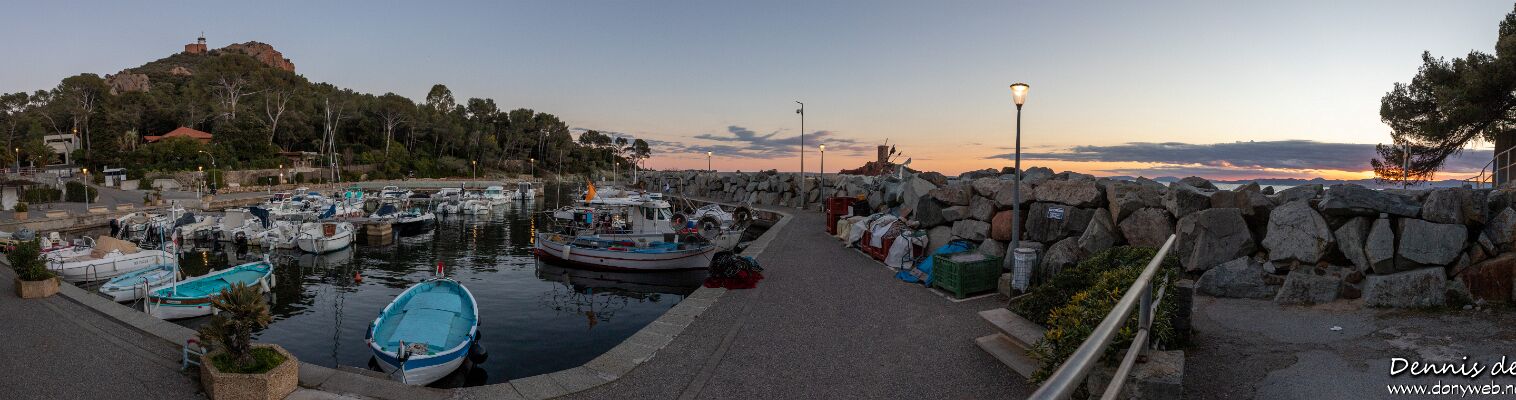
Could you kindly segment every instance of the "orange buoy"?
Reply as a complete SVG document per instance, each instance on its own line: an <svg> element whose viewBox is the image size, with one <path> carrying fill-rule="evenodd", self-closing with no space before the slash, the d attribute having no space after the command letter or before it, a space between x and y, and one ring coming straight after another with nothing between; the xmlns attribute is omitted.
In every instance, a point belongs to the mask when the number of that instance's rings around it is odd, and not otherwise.
<svg viewBox="0 0 1516 400"><path fill-rule="evenodd" d="M354 278L355 283L362 283L363 279L363 278L360 273L356 272L355 271Z"/></svg>

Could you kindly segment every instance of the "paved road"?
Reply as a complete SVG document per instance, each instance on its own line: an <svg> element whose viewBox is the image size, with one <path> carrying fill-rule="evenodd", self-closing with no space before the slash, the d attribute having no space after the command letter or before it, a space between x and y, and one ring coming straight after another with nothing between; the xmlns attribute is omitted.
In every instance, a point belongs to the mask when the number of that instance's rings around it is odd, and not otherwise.
<svg viewBox="0 0 1516 400"><path fill-rule="evenodd" d="M160 339L120 324L61 296L54 296L44 299L22 300L14 296L14 275L6 264L0 266L0 320L0 341L6 347L0 360L0 398L15 399L201 399L198 383L179 371L179 350Z"/></svg>
<svg viewBox="0 0 1516 400"><path fill-rule="evenodd" d="M994 330L976 312L1001 305L995 296L956 304L919 287L897 281L881 264L825 235L821 213L785 209L795 217L759 257L766 276L757 289L731 291L647 363L617 381L569 397L574 398L636 399L702 398L1023 398L1032 390L1023 379L976 346L973 340Z"/></svg>
<svg viewBox="0 0 1516 400"><path fill-rule="evenodd" d="M1505 355L1516 362L1516 332L1510 328L1516 320L1507 308L1498 306L1491 310L1428 311L1365 309L1357 301L1342 301L1310 307L1280 306L1265 300L1221 299L1196 296L1194 320L1196 345L1187 351L1184 382L1188 399L1316 399L1339 398L1397 398L1389 394L1386 385L1415 383L1482 384L1491 383L1488 367ZM1471 363L1478 360L1487 368L1482 378L1472 380L1455 376L1411 378L1407 373L1394 378L1389 375L1391 357L1401 357L1411 361L1462 364L1466 355ZM1506 376L1494 379L1499 385L1516 384L1516 377ZM1397 396L1403 398L1425 398L1412 396ZM1462 398L1455 394L1444 398Z"/></svg>

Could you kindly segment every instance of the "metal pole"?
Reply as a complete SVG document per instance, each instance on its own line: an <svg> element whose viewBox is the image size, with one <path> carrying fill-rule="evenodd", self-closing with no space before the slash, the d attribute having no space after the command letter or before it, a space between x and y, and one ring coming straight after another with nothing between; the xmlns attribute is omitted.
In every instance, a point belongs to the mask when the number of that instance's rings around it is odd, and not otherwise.
<svg viewBox="0 0 1516 400"><path fill-rule="evenodd" d="M804 184L805 180L804 171L804 146L805 148L804 135L805 131L804 124L804 104L799 101L795 102L801 106L797 111L800 116L800 169L799 174L802 192L805 192ZM806 203L806 198L802 196L801 201L802 204Z"/></svg>
<svg viewBox="0 0 1516 400"><path fill-rule="evenodd" d="M1014 165L1015 173L1015 182L1013 186L1013 201L1012 234L1010 248L1007 253L1009 256L1002 261L1004 265L1009 266L1014 258L1015 250L1019 248L1021 218L1020 211L1021 196L1020 189L1023 175L1020 160L1020 151L1021 137L1020 132L1021 112L1022 106L1017 104Z"/></svg>
<svg viewBox="0 0 1516 400"><path fill-rule="evenodd" d="M1409 142L1407 142L1405 149L1403 153L1403 160L1402 177L1403 189L1407 189L1408 187L1409 164L1411 148Z"/></svg>

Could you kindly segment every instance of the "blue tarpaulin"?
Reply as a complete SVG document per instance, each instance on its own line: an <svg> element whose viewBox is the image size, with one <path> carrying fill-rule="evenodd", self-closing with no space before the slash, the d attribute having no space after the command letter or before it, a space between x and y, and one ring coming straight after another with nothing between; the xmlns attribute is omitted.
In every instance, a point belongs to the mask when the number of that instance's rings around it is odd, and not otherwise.
<svg viewBox="0 0 1516 400"><path fill-rule="evenodd" d="M930 255L913 268L900 271L896 275L897 279L910 283L922 283L923 285L930 286L933 280L933 257ZM949 242L949 243L938 248L933 254L949 254L967 251L977 247L974 243L970 241L962 239L958 239Z"/></svg>

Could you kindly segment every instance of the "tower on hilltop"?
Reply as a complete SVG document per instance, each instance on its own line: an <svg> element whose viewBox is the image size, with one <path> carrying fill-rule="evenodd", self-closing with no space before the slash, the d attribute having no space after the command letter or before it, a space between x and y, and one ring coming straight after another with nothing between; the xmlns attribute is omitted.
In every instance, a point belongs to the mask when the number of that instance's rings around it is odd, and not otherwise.
<svg viewBox="0 0 1516 400"><path fill-rule="evenodd" d="M202 31L196 43L188 44L184 45L184 52L188 54L203 54L207 52L206 39Z"/></svg>

